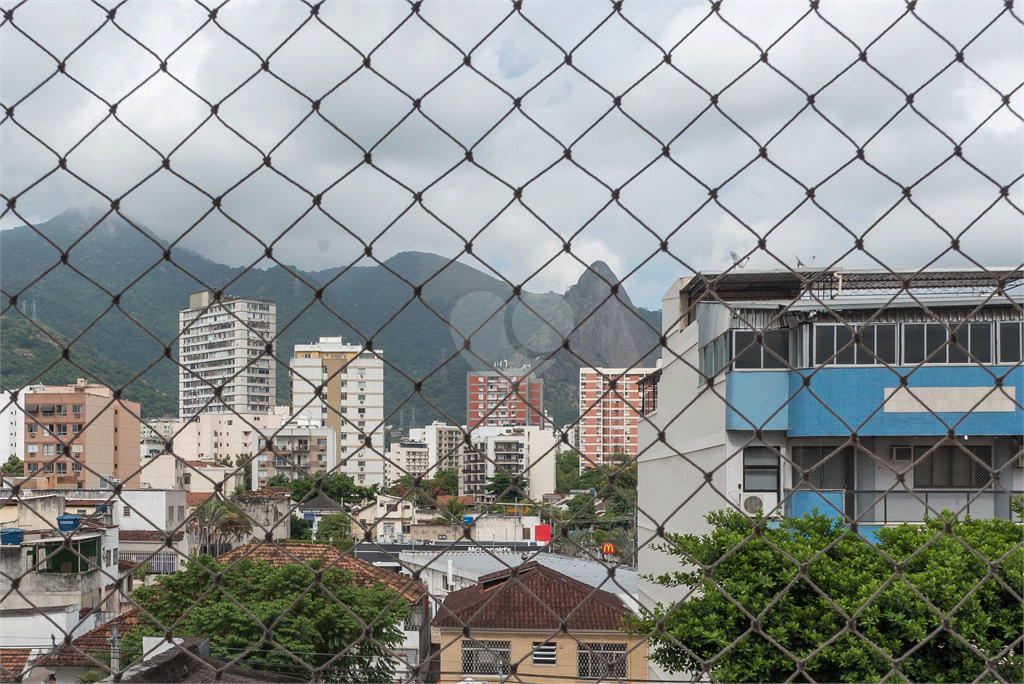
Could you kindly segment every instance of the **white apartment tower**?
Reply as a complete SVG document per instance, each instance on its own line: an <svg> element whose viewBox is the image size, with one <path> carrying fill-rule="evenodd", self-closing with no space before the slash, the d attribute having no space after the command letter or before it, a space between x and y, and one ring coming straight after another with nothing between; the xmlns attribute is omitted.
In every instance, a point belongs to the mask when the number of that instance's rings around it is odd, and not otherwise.
<svg viewBox="0 0 1024 684"><path fill-rule="evenodd" d="M341 337L321 337L317 343L295 346L294 355L290 362L290 402L292 415L308 414L322 426L332 428L336 434L338 471L351 476L359 487L384 483L384 364L381 350L369 351L359 345L345 343Z"/></svg>
<svg viewBox="0 0 1024 684"><path fill-rule="evenodd" d="M267 344L273 344L276 334L276 303L246 298L222 297L219 301L211 291L191 294L188 308L179 311L179 360L182 365L179 375L179 417L189 418L199 413L270 413L275 405L275 361L266 351ZM221 397L216 397L215 388L221 388Z"/></svg>

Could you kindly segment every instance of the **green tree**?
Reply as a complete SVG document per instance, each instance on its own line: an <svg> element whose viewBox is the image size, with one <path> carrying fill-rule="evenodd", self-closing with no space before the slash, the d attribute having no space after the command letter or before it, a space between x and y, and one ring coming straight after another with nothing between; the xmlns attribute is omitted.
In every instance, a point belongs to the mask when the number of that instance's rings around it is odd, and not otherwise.
<svg viewBox="0 0 1024 684"><path fill-rule="evenodd" d="M461 501L457 497L453 496L438 507L438 512L442 515L438 516L443 518L447 521L452 521L456 522L461 521L464 514L468 507L468 505Z"/></svg>
<svg viewBox="0 0 1024 684"><path fill-rule="evenodd" d="M933 682L993 681L981 656L994 659L1001 681L1024 681L1024 661L1019 644L1024 634L1019 596L1024 586L1024 555L1021 524L1006 520L956 519L948 511L949 534L942 519L926 519L925 524L880 529L876 546L853 534L832 516L818 515L784 519L774 528L767 528L762 517L754 521L735 511L718 511L705 516L713 531L703 536L669 534L660 551L680 558L681 570L652 579L659 584L692 593L689 599L667 606L659 605L652 616L634 622L634 629L651 635L651 659L666 669L696 677L702 674L701 660L709 662L712 679L735 682L803 681L793 658L806 659L806 677L815 681L846 682L898 681ZM751 616L758 618L761 630L793 656L789 656L752 628ZM903 658L899 675L889 675L893 658ZM799 579L800 564L805 564L807 579Z"/></svg>
<svg viewBox="0 0 1024 684"><path fill-rule="evenodd" d="M312 540L311 524L304 518L292 515L290 521L291 535L291 539L296 540Z"/></svg>
<svg viewBox="0 0 1024 684"><path fill-rule="evenodd" d="M403 621L408 612L408 602L379 583L371 587L357 586L353 572L334 567L327 568L317 577L314 572L323 569L323 560L309 561L312 571L298 564L274 565L248 558L227 566L206 555L194 559L177 573L161 577L157 586L136 588L132 598L145 610L140 611L141 624L125 634L122 647L129 662L141 654L142 636L163 635L165 626L173 624L175 636L209 636L212 657L230 660L252 648L244 658L250 664L256 663L265 669L294 673L295 657L316 668L328 664L322 676L328 681L351 682L394 682L394 660L387 656L403 642Z"/></svg>
<svg viewBox="0 0 1024 684"><path fill-rule="evenodd" d="M0 465L0 471L4 476L11 477L24 477L24 464L17 456L12 454L6 463Z"/></svg>
<svg viewBox="0 0 1024 684"><path fill-rule="evenodd" d="M526 500L529 486L529 481L527 477L514 478L507 471L499 470L485 485L485 491L491 496L495 497L495 501L512 503Z"/></svg>
<svg viewBox="0 0 1024 684"><path fill-rule="evenodd" d="M458 469L452 468L453 469L442 470L438 471L435 477L430 481L432 486L438 495L445 495L454 496L458 495L459 477Z"/></svg>
<svg viewBox="0 0 1024 684"><path fill-rule="evenodd" d="M291 481L289 479L285 474L281 473L269 478L265 486L268 487L288 487Z"/></svg>
<svg viewBox="0 0 1024 684"><path fill-rule="evenodd" d="M317 524L316 535L316 540L321 541L327 541L333 539L346 539L351 537L351 520L348 515L341 513L337 513L323 516Z"/></svg>
<svg viewBox="0 0 1024 684"><path fill-rule="evenodd" d="M556 454L556 491L560 493L566 494L575 489L579 489L580 471L580 457L578 453L574 451L564 451Z"/></svg>

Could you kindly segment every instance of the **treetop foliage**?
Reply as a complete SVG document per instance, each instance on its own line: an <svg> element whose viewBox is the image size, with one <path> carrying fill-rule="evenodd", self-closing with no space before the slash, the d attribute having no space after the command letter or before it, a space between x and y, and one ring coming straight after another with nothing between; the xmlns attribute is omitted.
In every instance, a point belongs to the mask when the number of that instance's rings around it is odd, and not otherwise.
<svg viewBox="0 0 1024 684"><path fill-rule="evenodd" d="M874 545L826 514L784 519L770 529L762 517L753 521L737 511L718 511L706 517L715 528L707 535L667 535L668 542L655 548L679 558L682 569L650 580L680 590L680 602L658 606L653 615L637 621L633 628L652 635L652 660L670 671L702 676L704 660L715 680L735 682L813 681L842 682L955 682L996 679L985 670L985 657L994 659L1001 679L1024 682L1024 661L1019 640L1024 636L1020 602L1024 587L1024 555L1021 524L997 519L955 519L951 512L942 514L950 522L948 534L942 519L879 529ZM796 670L799 659L806 659L805 676ZM892 659L902 658L899 672L892 671ZM763 634L749 631L757 618ZM655 628L664 619L665 633Z"/></svg>

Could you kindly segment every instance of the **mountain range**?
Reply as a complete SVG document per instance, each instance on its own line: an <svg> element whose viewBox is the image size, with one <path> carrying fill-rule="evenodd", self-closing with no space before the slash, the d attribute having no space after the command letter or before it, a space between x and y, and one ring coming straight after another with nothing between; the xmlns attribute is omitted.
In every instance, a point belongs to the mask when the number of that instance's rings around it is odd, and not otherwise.
<svg viewBox="0 0 1024 684"><path fill-rule="evenodd" d="M282 265L247 269L219 264L183 247L173 247L140 224L94 211L69 210L44 223L0 231L0 283L5 313L0 321L0 383L9 390L31 381L62 382L81 370L114 387L128 384L147 418L176 412L178 367L163 354L167 345L176 359L177 312L188 303L189 294L207 288L224 289L227 294L276 301L278 318L277 356L286 363L294 344L315 342L320 336L341 336L354 344L370 340L386 359L385 390L387 422L404 426L421 425L438 418L464 423L466 372L499 363L508 369L529 365L546 379L549 412L559 425L578 417L577 380L580 365L623 366L654 364L661 313L634 307L625 291L610 270L603 262L595 262L565 294L515 292L508 283L465 264L429 253L403 252L385 261L310 272ZM278 363L277 404L288 403L287 367ZM50 338L71 346L70 365ZM414 382L421 382L421 393L414 392ZM568 335L570 352L561 347Z"/></svg>

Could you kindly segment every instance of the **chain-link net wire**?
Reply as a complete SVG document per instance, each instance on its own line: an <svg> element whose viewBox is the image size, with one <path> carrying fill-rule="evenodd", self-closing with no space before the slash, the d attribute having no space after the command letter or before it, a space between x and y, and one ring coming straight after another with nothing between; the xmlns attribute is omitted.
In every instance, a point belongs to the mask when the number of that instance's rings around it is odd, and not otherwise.
<svg viewBox="0 0 1024 684"><path fill-rule="evenodd" d="M176 681L570 681L1020 681L1022 677L1022 456L1021 19L1014 3L526 3L45 3L3 4L3 268L4 427L16 452L2 483L2 678L167 678L167 658L181 658ZM564 297L539 295L555 274L584 275ZM409 265L394 254L433 245L446 256ZM626 288L650 301L668 286L660 317L633 305ZM46 221L55 205L94 207ZM192 248L237 264L219 271Z"/></svg>

